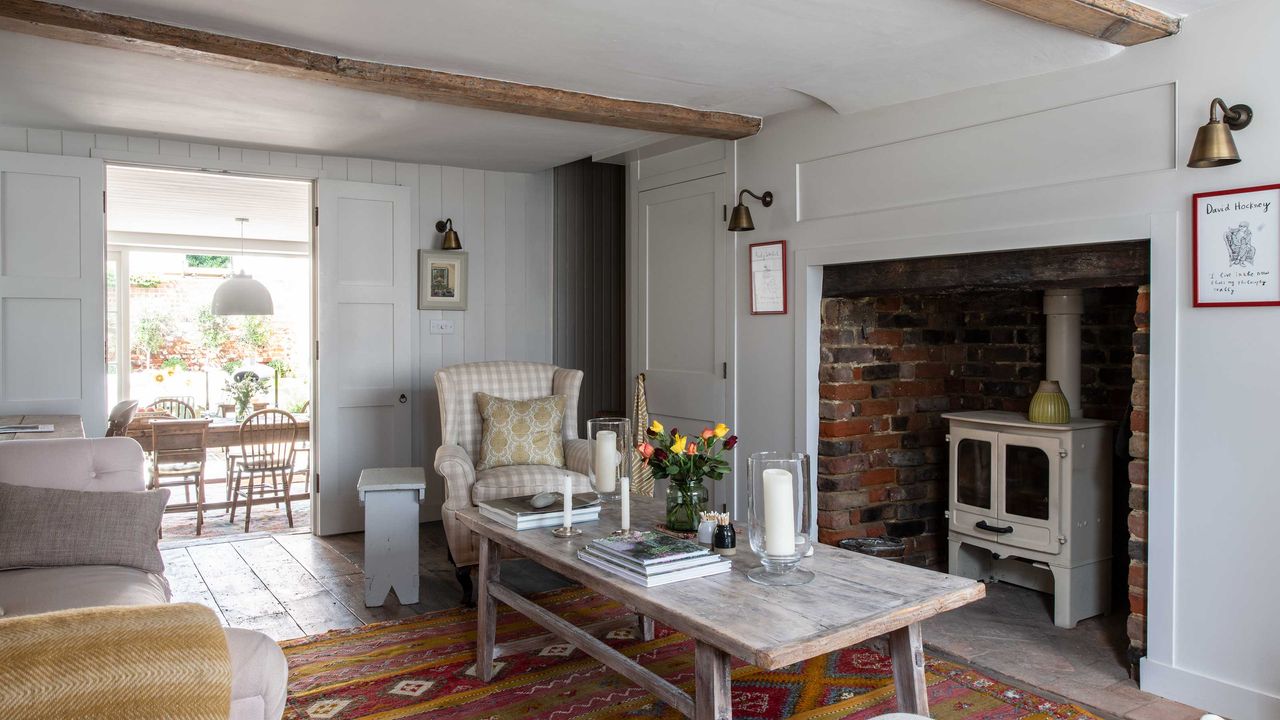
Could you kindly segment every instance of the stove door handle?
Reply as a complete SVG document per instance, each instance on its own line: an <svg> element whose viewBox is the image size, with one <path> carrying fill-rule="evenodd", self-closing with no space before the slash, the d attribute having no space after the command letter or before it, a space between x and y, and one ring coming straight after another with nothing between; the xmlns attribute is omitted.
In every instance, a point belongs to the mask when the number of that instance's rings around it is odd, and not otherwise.
<svg viewBox="0 0 1280 720"><path fill-rule="evenodd" d="M995 527L990 525L984 520L976 522L975 526L976 528L987 531L999 534L1006 534L1011 533L1015 530L1012 526L1000 527Z"/></svg>

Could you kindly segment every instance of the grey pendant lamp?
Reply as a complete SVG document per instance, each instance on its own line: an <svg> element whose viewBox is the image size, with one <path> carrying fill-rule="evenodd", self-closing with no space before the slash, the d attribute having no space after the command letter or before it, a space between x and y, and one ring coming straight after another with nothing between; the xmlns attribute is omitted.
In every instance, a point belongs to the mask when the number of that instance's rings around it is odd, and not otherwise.
<svg viewBox="0 0 1280 720"><path fill-rule="evenodd" d="M216 315L274 315L274 308L272 298L267 288L242 269L223 282L216 290L212 302L212 312ZM244 255L244 225L249 218L235 218L240 224L241 245L241 261Z"/></svg>

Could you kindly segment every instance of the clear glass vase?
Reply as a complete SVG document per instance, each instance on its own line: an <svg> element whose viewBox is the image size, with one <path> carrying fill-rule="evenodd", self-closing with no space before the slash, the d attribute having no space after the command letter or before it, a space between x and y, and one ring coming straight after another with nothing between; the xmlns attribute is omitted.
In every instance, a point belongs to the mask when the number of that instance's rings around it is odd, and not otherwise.
<svg viewBox="0 0 1280 720"><path fill-rule="evenodd" d="M812 572L799 567L800 560L809 552L811 545L812 515L810 504L809 459L805 453L760 452L749 456L748 530L750 546L761 562L761 567L748 571L748 578L755 582L768 585L797 585L809 582L815 577Z"/></svg>
<svg viewBox="0 0 1280 720"><path fill-rule="evenodd" d="M696 532L700 521L700 513L706 511L709 499L709 493L701 478L690 480L683 480L672 478L669 482L666 498L666 524L668 529L678 532Z"/></svg>
<svg viewBox="0 0 1280 720"><path fill-rule="evenodd" d="M620 501L622 479L629 476L634 442L629 418L595 418L587 420L587 439L590 443L590 459L588 477L592 488L604 504L614 504Z"/></svg>

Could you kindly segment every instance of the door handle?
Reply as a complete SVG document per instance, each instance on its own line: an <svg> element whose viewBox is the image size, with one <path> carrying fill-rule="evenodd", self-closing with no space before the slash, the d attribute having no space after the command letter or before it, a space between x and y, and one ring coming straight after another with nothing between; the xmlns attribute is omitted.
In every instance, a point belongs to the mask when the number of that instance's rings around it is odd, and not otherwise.
<svg viewBox="0 0 1280 720"><path fill-rule="evenodd" d="M990 525L984 520L976 522L975 526L976 528L987 531L999 534L1006 534L1011 533L1015 530L1012 526L1000 527L995 527Z"/></svg>
<svg viewBox="0 0 1280 720"><path fill-rule="evenodd" d="M407 395L403 393L399 395L399 401L402 405L403 404L407 403Z"/></svg>

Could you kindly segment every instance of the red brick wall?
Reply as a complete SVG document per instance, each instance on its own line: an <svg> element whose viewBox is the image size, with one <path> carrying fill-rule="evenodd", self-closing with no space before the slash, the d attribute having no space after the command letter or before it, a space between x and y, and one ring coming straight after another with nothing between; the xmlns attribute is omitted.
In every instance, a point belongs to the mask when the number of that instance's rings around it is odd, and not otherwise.
<svg viewBox="0 0 1280 720"><path fill-rule="evenodd" d="M830 544L849 537L892 535L904 538L908 563L941 568L945 565L946 423L940 416L946 411L992 409L1024 412L1044 371L1044 321L1040 291L980 291L903 297L831 298L823 300L822 363L820 368L819 539ZM1112 418L1123 417L1129 391L1128 359L1132 351L1133 289L1126 291L1086 291L1086 314L1082 321L1082 394L1087 415Z"/></svg>
<svg viewBox="0 0 1280 720"><path fill-rule="evenodd" d="M1149 285L1138 289L1134 321L1131 402L1133 407L1130 422L1132 433L1129 444L1131 459L1129 466L1129 514L1128 518L1129 544L1128 592L1130 613L1127 625L1128 636L1130 641L1129 656L1131 667L1136 669L1138 660L1146 654L1147 525L1148 481L1148 404L1150 301Z"/></svg>

